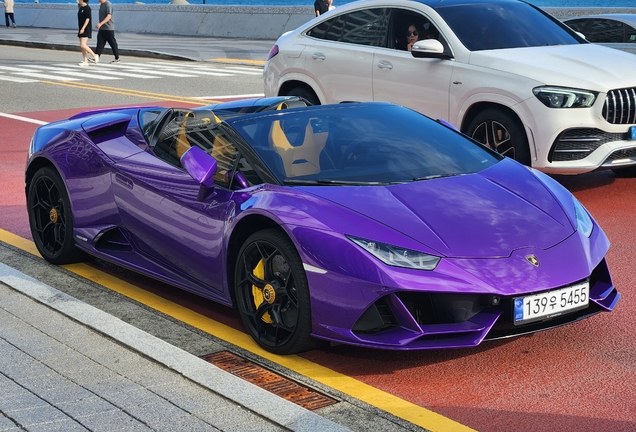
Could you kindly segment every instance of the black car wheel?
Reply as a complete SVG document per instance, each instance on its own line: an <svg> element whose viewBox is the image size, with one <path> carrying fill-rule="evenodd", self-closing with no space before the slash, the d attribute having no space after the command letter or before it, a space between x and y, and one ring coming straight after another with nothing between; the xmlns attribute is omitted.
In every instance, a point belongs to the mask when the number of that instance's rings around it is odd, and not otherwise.
<svg viewBox="0 0 636 432"><path fill-rule="evenodd" d="M501 154L529 166L531 162L529 146L525 132L519 120L506 112L496 109L486 109L478 114L471 122L466 133L469 136Z"/></svg>
<svg viewBox="0 0 636 432"><path fill-rule="evenodd" d="M27 200L27 207L32 235L38 250L44 259L54 264L68 264L82 261L86 255L76 247L73 237L73 218L69 199L63 181L57 172L52 167L43 167L33 177L29 186Z"/></svg>
<svg viewBox="0 0 636 432"><path fill-rule="evenodd" d="M287 92L287 96L297 96L303 98L309 102L313 105L320 105L320 101L314 92L304 87L299 86L293 88Z"/></svg>
<svg viewBox="0 0 636 432"><path fill-rule="evenodd" d="M310 337L311 329L311 314L308 284L301 260L293 244L284 234L274 228L255 233L248 238L239 252L235 270L235 291L238 309L243 322L249 333L262 348L277 354L292 354L310 349L315 345Z"/></svg>

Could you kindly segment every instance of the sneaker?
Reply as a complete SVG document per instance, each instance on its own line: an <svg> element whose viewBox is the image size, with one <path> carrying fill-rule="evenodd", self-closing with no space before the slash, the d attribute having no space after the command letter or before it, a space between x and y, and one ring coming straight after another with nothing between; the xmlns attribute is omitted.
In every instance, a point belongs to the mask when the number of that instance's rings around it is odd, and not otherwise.
<svg viewBox="0 0 636 432"><path fill-rule="evenodd" d="M13 22L13 28L16 28L17 27L15 22L14 24Z"/></svg>
<svg viewBox="0 0 636 432"><path fill-rule="evenodd" d="M113 60L109 63L120 63L120 59L118 58Z"/></svg>
<svg viewBox="0 0 636 432"><path fill-rule="evenodd" d="M87 62L81 62L80 61L79 66L81 66L85 67L89 65L89 63Z"/></svg>
<svg viewBox="0 0 636 432"><path fill-rule="evenodd" d="M88 58L88 61L91 63L95 63L95 64L99 63L99 55L95 55L95 57Z"/></svg>

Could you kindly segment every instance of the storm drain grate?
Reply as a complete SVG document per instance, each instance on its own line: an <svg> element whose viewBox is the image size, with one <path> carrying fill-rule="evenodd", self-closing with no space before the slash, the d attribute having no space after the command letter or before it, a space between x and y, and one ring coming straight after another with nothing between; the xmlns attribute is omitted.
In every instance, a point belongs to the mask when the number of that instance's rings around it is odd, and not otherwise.
<svg viewBox="0 0 636 432"><path fill-rule="evenodd" d="M202 356L201 358L228 372L298 405L310 410L316 410L336 403L337 401L312 389L308 388L255 364L250 361L225 351Z"/></svg>

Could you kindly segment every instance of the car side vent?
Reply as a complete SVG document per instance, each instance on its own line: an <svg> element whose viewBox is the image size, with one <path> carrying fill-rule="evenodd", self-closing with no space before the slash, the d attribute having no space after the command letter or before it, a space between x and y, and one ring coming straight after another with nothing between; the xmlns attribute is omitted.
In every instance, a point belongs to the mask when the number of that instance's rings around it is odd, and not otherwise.
<svg viewBox="0 0 636 432"><path fill-rule="evenodd" d="M88 136L90 137L93 142L97 144L117 137L125 134L128 128L129 120L124 121L110 124L103 127L87 131Z"/></svg>
<svg viewBox="0 0 636 432"><path fill-rule="evenodd" d="M355 324L352 329L354 332L367 333L375 333L387 330L397 326L397 321L386 299L384 298L380 298L365 311Z"/></svg>
<svg viewBox="0 0 636 432"><path fill-rule="evenodd" d="M606 121L613 124L631 124L636 123L636 88L626 88L622 89L616 89L608 92L605 101L602 114Z"/></svg>
<svg viewBox="0 0 636 432"><path fill-rule="evenodd" d="M95 248L99 250L108 251L131 251L132 247L126 236L122 232L119 228L113 227L98 234L93 242Z"/></svg>

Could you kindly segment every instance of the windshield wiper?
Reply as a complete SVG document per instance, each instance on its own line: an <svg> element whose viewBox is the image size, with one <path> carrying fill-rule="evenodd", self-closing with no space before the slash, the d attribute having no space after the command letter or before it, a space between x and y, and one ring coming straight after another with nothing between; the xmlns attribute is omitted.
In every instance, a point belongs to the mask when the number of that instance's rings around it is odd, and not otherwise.
<svg viewBox="0 0 636 432"><path fill-rule="evenodd" d="M364 182L358 181L336 180L320 179L316 180L302 179L286 179L283 184L294 185L386 185L392 183L382 182Z"/></svg>
<svg viewBox="0 0 636 432"><path fill-rule="evenodd" d="M449 177L461 175L462 174L453 173L449 174L438 174L420 177L415 178L411 181L420 181L433 179Z"/></svg>

